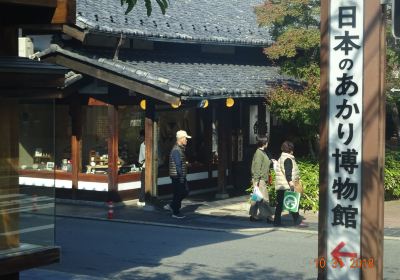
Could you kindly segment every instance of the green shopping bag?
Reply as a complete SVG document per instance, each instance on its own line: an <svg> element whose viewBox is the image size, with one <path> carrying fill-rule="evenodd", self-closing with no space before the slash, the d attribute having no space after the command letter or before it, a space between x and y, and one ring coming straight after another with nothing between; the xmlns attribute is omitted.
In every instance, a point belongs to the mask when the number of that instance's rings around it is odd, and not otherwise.
<svg viewBox="0 0 400 280"><path fill-rule="evenodd" d="M301 194L297 192L287 191L284 193L283 206L283 210L287 210L291 212L298 212L300 199Z"/></svg>

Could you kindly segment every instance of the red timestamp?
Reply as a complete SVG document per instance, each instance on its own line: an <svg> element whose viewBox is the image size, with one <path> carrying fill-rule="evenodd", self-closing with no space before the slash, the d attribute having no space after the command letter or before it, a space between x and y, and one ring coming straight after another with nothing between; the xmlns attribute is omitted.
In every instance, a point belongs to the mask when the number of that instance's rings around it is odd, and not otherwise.
<svg viewBox="0 0 400 280"><path fill-rule="evenodd" d="M331 259L327 259L323 257L322 257L314 259L311 263L318 269L324 269L328 268L339 269L347 269L345 268L354 269L370 269L375 267L376 263L374 258L361 258L353 257L348 260L350 260L350 264L346 266L346 265L341 258L337 259L333 258Z"/></svg>

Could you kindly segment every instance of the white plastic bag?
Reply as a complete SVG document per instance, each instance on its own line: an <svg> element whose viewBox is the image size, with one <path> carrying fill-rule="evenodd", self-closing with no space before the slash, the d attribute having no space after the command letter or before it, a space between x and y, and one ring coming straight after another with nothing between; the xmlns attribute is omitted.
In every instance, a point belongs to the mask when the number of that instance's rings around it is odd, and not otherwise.
<svg viewBox="0 0 400 280"><path fill-rule="evenodd" d="M253 192L251 196L251 200L256 201L261 201L263 199L263 195L260 190L258 186L254 186L253 188Z"/></svg>

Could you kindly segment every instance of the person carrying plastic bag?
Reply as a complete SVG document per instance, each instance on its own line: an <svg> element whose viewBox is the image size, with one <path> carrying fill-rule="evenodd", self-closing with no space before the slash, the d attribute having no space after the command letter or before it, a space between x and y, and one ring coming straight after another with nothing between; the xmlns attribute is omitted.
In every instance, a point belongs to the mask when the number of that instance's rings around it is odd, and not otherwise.
<svg viewBox="0 0 400 280"><path fill-rule="evenodd" d="M269 205L269 196L267 187L267 183L269 178L269 173L271 162L267 154L266 153L266 149L268 145L268 136L257 136L257 145L258 147L253 157L251 169L252 176L253 192L251 196L251 203L249 213L250 217L250 221L259 221L261 217L265 217L268 223L273 223L273 209Z"/></svg>

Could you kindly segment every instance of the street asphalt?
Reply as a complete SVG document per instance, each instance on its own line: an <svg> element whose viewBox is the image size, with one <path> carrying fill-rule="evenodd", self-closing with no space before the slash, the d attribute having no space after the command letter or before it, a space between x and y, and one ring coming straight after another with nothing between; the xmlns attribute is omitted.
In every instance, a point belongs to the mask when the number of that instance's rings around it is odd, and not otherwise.
<svg viewBox="0 0 400 280"><path fill-rule="evenodd" d="M163 210L163 206L169 200L157 201L153 205L148 204L144 207L138 207L135 201L114 205L112 219L108 218L109 205L98 203L78 203L64 200L56 202L56 243L62 247L62 263L47 267L30 270L21 273L21 280L59 280L150 279L315 279L315 271L311 265L316 252L318 228L318 213L301 212L307 227L299 227L292 224L291 218L287 213L283 217L283 227L276 228L264 221L252 222L248 221L248 196L239 196L217 201L210 196L198 195L184 200L182 211L187 217L181 220L173 219L168 211ZM395 260L400 247L400 220L398 216L400 209L400 201L385 202L385 262L385 279L397 279L400 272ZM125 256L112 261L117 268L124 262L135 262L134 268L121 267L112 271L104 270L102 262L112 254L119 256L120 252L107 253L116 241L119 248L130 247L133 241L129 237L133 235L142 240ZM184 250L178 251L168 257L161 255L156 261L139 258L136 249L140 248L139 256L145 255L152 258L152 254L157 255L158 249L173 240L174 246L181 246L174 243L185 238L189 232ZM193 249L193 241L197 247L207 247L189 256L192 260L187 263L182 258L186 251ZM221 263L215 254L223 258L229 254L236 262ZM28 223L32 215L40 215L41 209L38 204L39 211L27 215L24 220ZM51 217L44 213L41 218L45 225ZM196 243L203 237L207 240L200 246ZM171 237L161 240L157 239L160 234ZM158 241L153 244L148 240L155 237ZM78 263L75 261L82 256L87 256ZM269 277L259 277L257 273L269 275ZM224 240L215 242L215 235ZM261 247L253 252L249 247ZM290 265L278 267L282 262ZM89 229L83 230L88 225L93 225ZM137 257L131 260L130 253ZM298 252L302 252L302 257L298 258ZM219 250L215 250L218 246L222 246ZM169 257L173 263L168 263ZM214 240L210 243L208 238Z"/></svg>

